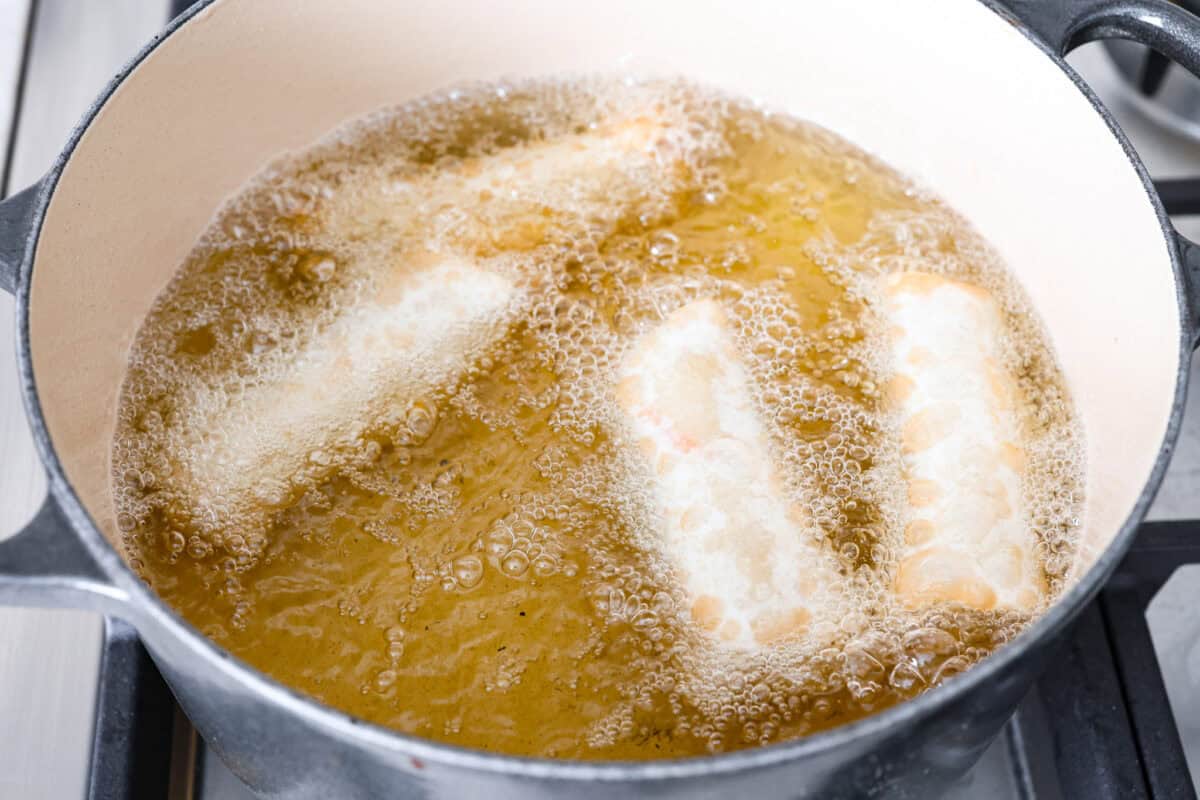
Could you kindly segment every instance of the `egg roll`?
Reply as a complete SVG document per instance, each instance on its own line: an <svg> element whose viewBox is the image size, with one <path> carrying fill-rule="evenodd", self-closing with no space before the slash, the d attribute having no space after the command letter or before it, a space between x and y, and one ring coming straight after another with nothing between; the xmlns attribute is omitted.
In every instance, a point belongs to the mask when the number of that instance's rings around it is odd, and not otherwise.
<svg viewBox="0 0 1200 800"><path fill-rule="evenodd" d="M756 650L806 636L820 617L839 607L839 575L801 507L790 499L772 459L767 434L753 402L750 379L736 349L724 310L713 300L699 300L683 306L635 342L620 365L615 397L649 466L661 527L659 544L687 591L691 620L720 645L741 650Z"/></svg>
<svg viewBox="0 0 1200 800"><path fill-rule="evenodd" d="M882 277L883 304L894 374L887 388L889 403L899 425L900 446L909 513L894 579L894 590L905 605L915 608L954 602L981 610L1035 608L1047 592L1035 535L1023 513L1022 480L1025 458L1019 427L1019 389L1002 360L1003 319L995 299L983 288L936 274L908 270Z"/></svg>
<svg viewBox="0 0 1200 800"><path fill-rule="evenodd" d="M650 197L679 177L689 149L698 144L673 137L673 120L647 106L599 124L594 128L541 141L521 142L489 154L423 167L408 177L394 182L371 180L343 198L322 205L315 214L318 224L331 231L354 231L369 237L378 226L412 226L413 235L447 242L456 249L486 257L500 252L527 251L545 244L554 230L578 233L610 230L632 207L644 211Z"/></svg>
<svg viewBox="0 0 1200 800"><path fill-rule="evenodd" d="M318 475L373 422L407 409L409 403L452 381L469 367L473 358L503 333L504 310L520 293L508 277L451 257L380 286L373 300L346 311L304 347L277 374L225 401L206 389L189 403L196 408L214 407L206 417L204 437L181 448L184 478L200 506L215 513L234 513L250 502L270 505L285 500L291 480L303 471Z"/></svg>

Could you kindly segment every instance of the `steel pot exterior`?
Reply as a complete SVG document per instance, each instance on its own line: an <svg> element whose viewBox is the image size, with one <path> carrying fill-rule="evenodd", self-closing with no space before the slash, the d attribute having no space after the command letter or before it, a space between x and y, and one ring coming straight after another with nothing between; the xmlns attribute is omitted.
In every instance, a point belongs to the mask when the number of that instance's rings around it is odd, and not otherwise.
<svg viewBox="0 0 1200 800"><path fill-rule="evenodd" d="M1179 378L1165 440L1145 489L1119 533L1091 569L1048 614L1001 651L944 687L866 720L806 739L720 757L644 764L594 764L500 757L441 745L381 729L321 706L253 671L207 641L138 582L100 535L65 476L42 417L29 350L29 292L34 252L44 215L64 166L95 113L128 74L128 70L111 84L43 184L0 205L0 287L17 290L21 377L35 438L50 474L51 496L28 530L0 546L0 601L90 607L133 622L182 706L214 751L261 796L282 798L471 797L647 796L660 797L930 797L943 790L975 762L1044 668L1064 630L1095 593L1128 546L1162 476L1182 413L1183 373L1195 337L1196 299L1186 291L1200 267L1200 259L1188 243L1179 243L1151 192L1177 278L1179 312L1185 321L1179 345ZM1055 6L1015 0L999 11L1027 30L1052 59L1089 37L1134 36L1195 69L1200 63L1196 24L1171 6L1158 2L1068 2ZM164 39L213 1L205 0L170 27ZM1149 191L1148 178L1130 153ZM129 68L154 49L157 39Z"/></svg>

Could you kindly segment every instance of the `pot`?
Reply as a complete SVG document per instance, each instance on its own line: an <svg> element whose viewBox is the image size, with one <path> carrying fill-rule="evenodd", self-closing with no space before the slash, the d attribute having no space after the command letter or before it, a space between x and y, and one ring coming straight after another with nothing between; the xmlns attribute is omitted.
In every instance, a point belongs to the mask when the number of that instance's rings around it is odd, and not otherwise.
<svg viewBox="0 0 1200 800"><path fill-rule="evenodd" d="M42 182L0 204L0 284L17 296L19 369L26 408L50 482L49 498L26 530L0 544L0 602L91 608L133 623L183 708L212 749L256 792L274 798L651 796L660 797L930 797L966 771L995 736L1042 669L1067 626L1097 591L1128 547L1161 479L1179 428L1188 359L1198 335L1200 251L1174 232L1141 164L1113 120L1060 57L1085 40L1113 37L1137 39L1195 71L1200 67L1200 21L1163 0L1010 0L1008 4L938 0L776 3L760 0L485 3L479 0L298 2L291 0L204 0L153 41L106 87ZM1049 330L1087 431L1087 511L1072 585L1046 614L990 658L938 689L867 719L800 740L720 756L648 763L591 763L508 757L442 745L368 724L287 689L212 644L154 595L122 560L110 495L109 446L127 351L143 316L221 202L274 155L311 142L343 120L466 80L603 70L685 75L820 122L930 187L973 223L1014 269Z"/></svg>

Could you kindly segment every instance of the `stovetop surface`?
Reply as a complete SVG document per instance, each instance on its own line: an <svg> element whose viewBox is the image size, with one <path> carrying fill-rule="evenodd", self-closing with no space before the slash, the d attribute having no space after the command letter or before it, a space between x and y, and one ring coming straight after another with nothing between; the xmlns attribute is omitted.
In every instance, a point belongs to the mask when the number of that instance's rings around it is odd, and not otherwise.
<svg viewBox="0 0 1200 800"><path fill-rule="evenodd" d="M107 0L103 3L72 0L0 0L0 164L5 194L36 181L53 160L75 122L111 74L158 30L169 14L170 0ZM0 609L0 736L0 797L63 799L86 796L102 621L82 612ZM1151 603L1146 615L1192 776L1200 775L1200 614L1196 613L1200 566L1182 568ZM949 796L987 800L1065 797L1060 780L1045 765L1059 759L1043 697L1034 695L974 769ZM0 498L0 537L20 528L40 503L45 485L22 412L13 359L11 300L0 292ZM1200 176L1200 145L1170 133L1141 117L1120 97L1115 77L1098 45L1088 45L1069 60L1113 110L1155 177ZM1179 447L1149 518L1153 519L1200 519L1200 392L1191 394ZM207 800L240 800L251 796L216 758L207 757L181 720L176 733L175 757L146 770L175 771L171 796ZM1200 240L1200 220L1179 220L1181 231ZM1105 632L1103 620L1090 620L1093 639ZM1138 765L1116 757L1113 769L1136 770ZM1055 758L1030 761L1030 753Z"/></svg>

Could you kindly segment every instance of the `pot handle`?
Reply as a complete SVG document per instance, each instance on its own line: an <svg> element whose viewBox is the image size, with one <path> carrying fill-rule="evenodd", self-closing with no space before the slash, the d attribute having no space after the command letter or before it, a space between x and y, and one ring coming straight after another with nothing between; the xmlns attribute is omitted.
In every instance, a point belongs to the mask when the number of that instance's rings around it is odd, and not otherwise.
<svg viewBox="0 0 1200 800"><path fill-rule="evenodd" d="M1135 41L1170 59L1200 78L1200 18L1169 0L1064 0L1057 2L1042 0L994 0L1000 13L1016 25L1031 33L1057 55L1063 56L1080 45L1100 39L1125 39ZM1200 344L1200 246L1176 232L1175 239L1187 304L1187 321L1193 350ZM1168 214L1173 209L1167 204Z"/></svg>
<svg viewBox="0 0 1200 800"><path fill-rule="evenodd" d="M1043 0L996 0L1001 13L1017 25L1030 31L1060 57L1081 45L1099 39L1128 39L1149 47L1200 76L1200 19L1169 0L1060 0L1054 3Z"/></svg>
<svg viewBox="0 0 1200 800"><path fill-rule="evenodd" d="M10 293L15 293L18 274L26 247L29 234L34 222L34 213L41 183L37 183L0 201L0 288Z"/></svg>
<svg viewBox="0 0 1200 800"><path fill-rule="evenodd" d="M128 618L128 594L111 583L95 558L76 534L71 522L51 492L36 515L23 529L0 542L0 605L83 608Z"/></svg>
<svg viewBox="0 0 1200 800"><path fill-rule="evenodd" d="M1200 245L1175 231L1175 243L1182 272L1185 295L1188 299L1189 331L1193 350L1200 348ZM1155 189L1166 212L1173 216L1194 216L1200 214L1200 179L1170 179L1154 182Z"/></svg>
<svg viewBox="0 0 1200 800"><path fill-rule="evenodd" d="M1177 232L1175 236L1184 282L1184 289L1188 299L1188 304L1191 344L1193 350L1200 348L1200 245Z"/></svg>
<svg viewBox="0 0 1200 800"><path fill-rule="evenodd" d="M75 533L71 523L52 494L48 493L40 510L22 530L0 541L0 605L86 608L122 616L121 610L128 610L126 593L110 582L91 553ZM18 275L33 224L41 184L37 183L0 202L0 288L15 294Z"/></svg>

